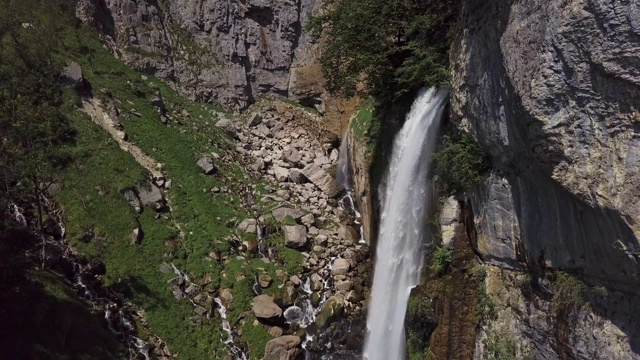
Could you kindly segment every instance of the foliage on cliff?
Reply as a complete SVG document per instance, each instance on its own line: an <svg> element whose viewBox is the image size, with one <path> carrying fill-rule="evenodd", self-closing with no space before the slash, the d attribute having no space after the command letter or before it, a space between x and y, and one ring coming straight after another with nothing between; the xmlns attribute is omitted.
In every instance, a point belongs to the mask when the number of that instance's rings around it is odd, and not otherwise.
<svg viewBox="0 0 640 360"><path fill-rule="evenodd" d="M324 37L324 50L321 60L330 91L350 96L356 94L371 95L380 100L389 100L426 86L448 84L448 53L449 41L457 19L458 0L435 1L431 0L403 0L389 1L367 0L329 0L324 2L322 14L312 18L308 25L311 35L317 39Z"/></svg>
<svg viewBox="0 0 640 360"><path fill-rule="evenodd" d="M447 136L443 136L443 141L442 148L434 153L433 158L438 176L437 185L446 193L460 193L469 191L478 183L482 180L482 172L486 170L487 166L486 156L471 136L463 133L458 139Z"/></svg>

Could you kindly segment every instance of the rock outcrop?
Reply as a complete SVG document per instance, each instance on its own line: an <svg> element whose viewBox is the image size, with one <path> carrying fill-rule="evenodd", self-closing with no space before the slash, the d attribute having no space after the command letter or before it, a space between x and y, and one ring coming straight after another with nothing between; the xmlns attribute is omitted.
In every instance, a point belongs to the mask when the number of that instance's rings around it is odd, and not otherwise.
<svg viewBox="0 0 640 360"><path fill-rule="evenodd" d="M190 98L219 104L228 109L244 109L258 97L265 94L288 96L322 110L323 80L317 62L319 45L312 43L303 29L310 16L319 9L322 0L278 1L253 0L242 2L227 0L180 0L176 1L82 0L77 7L76 13L80 20L103 31L107 48L134 68L167 80Z"/></svg>

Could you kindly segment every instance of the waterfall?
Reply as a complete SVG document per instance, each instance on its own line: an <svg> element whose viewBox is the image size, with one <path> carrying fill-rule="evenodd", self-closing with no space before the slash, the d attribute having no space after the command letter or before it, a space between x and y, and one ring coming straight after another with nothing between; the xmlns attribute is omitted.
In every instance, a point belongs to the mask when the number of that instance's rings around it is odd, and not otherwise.
<svg viewBox="0 0 640 360"><path fill-rule="evenodd" d="M349 133L347 129L344 134L342 140L340 144L338 162L336 172L336 180L348 191L352 190L351 176L349 156Z"/></svg>
<svg viewBox="0 0 640 360"><path fill-rule="evenodd" d="M446 104L447 91L433 88L420 92L414 102L401 131L396 135L383 191L380 195L383 199L374 278L367 320L368 331L364 352L365 360L403 360L405 356L404 321L409 296L412 288L417 285L422 264L425 239L424 225L430 185L428 171L440 120Z"/></svg>
<svg viewBox="0 0 640 360"><path fill-rule="evenodd" d="M355 224L361 225L361 215L355 202L354 189L351 177L351 167L349 155L349 145L350 139L348 130L346 130L344 134L340 145L338 162L336 172L336 180L345 188L345 194L339 201L339 206L353 217ZM360 244L367 244L363 236L364 232L360 228Z"/></svg>

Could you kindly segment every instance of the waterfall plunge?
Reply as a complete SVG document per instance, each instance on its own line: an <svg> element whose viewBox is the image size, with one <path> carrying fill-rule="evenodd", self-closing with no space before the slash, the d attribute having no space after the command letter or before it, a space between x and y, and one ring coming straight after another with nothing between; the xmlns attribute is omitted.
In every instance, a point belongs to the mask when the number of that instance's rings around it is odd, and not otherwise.
<svg viewBox="0 0 640 360"><path fill-rule="evenodd" d="M364 352L365 360L403 360L405 356L404 322L408 299L412 288L417 285L423 258L425 212L429 195L428 171L440 121L446 103L447 91L431 88L427 90L422 90L414 102L403 127L395 137L389 168L384 186L381 220L373 285L367 320L368 332Z"/></svg>

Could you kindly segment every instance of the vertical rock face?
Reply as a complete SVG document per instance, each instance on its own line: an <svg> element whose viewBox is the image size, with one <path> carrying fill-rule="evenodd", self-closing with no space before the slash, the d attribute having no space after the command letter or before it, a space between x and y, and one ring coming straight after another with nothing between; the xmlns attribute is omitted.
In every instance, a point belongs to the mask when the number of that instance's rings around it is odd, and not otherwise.
<svg viewBox="0 0 640 360"><path fill-rule="evenodd" d="M494 172L478 188L470 202L473 208L478 252L486 262L505 268L542 273L546 269L561 269L581 276L591 285L600 285L613 290L608 305L626 311L638 306L640 240L640 6L631 0L609 1L592 0L510 1L468 1L463 4L463 23L452 48L452 115L472 133L491 158ZM531 342L534 358L591 358L597 352L607 358L638 358L638 329L605 310L597 311L595 315L584 309L573 313L565 319L548 319L547 310L527 301L506 300L505 291L497 289L495 302L506 309L485 325L478 339L476 358L482 358L483 347L481 339L492 327L499 327ZM588 340L603 332L622 334L617 344ZM625 301L634 305L613 305L617 291L628 292ZM557 324L571 320L581 323L575 328L563 328ZM545 336L554 332L555 340ZM523 310L528 316L516 315Z"/></svg>
<svg viewBox="0 0 640 360"><path fill-rule="evenodd" d="M632 1L605 2L594 0L529 2L497 1L466 1L464 9L464 30L459 33L452 52L453 72L453 109L455 114L490 154L497 175L490 177L473 200L478 230L480 252L490 261L515 267L523 266L577 269L614 287L637 292L639 265L633 252L639 245L640 223L640 8Z"/></svg>
<svg viewBox="0 0 640 360"><path fill-rule="evenodd" d="M308 74L313 74L317 57L317 45L311 43L303 30L304 25L314 11L318 10L321 0L287 0L283 1L265 0L236 1L230 0L157 0L81 0L76 13L82 20L103 30L113 51L135 68L158 76L175 83L178 89L195 99L214 102L230 109L243 109L257 97L269 93L287 96L291 93L292 97L313 104L320 104L322 89L308 83Z"/></svg>

